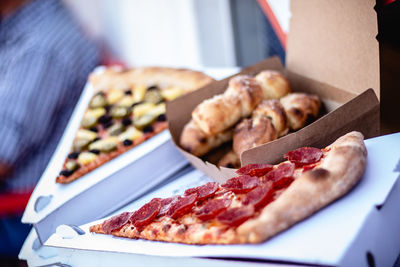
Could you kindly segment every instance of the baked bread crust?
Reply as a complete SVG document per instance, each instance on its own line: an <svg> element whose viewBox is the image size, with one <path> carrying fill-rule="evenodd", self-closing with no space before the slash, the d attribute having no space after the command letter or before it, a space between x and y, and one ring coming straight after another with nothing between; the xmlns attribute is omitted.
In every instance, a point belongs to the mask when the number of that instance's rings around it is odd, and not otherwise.
<svg viewBox="0 0 400 267"><path fill-rule="evenodd" d="M279 72L269 70L265 70L256 75L255 78L260 85L263 91L264 99L278 99L286 95L291 92L291 88L289 82L285 76Z"/></svg>
<svg viewBox="0 0 400 267"><path fill-rule="evenodd" d="M261 101L263 96L262 89L254 78L246 75L240 75L230 79L228 89L222 94L206 100L199 104L192 112L192 118L201 129L208 135L214 135L223 131L231 127L242 118L249 116L254 109Z"/></svg>
<svg viewBox="0 0 400 267"><path fill-rule="evenodd" d="M244 151L253 147L267 143L287 134L289 131L289 122L291 122L292 128L296 130L305 126L309 119L318 115L321 103L317 96L300 93L290 93L281 99L264 100L256 107L252 114L252 118L242 120L235 128L233 138L233 149L239 156ZM284 107L280 102L281 100L285 105Z"/></svg>
<svg viewBox="0 0 400 267"><path fill-rule="evenodd" d="M234 96L238 97L241 101L240 100L241 106L241 117L246 117L250 115L254 109L261 101L263 96L262 94L262 90L260 86L256 80L252 77L247 75L239 75L234 77L229 81L229 85L225 93L226 96Z"/></svg>
<svg viewBox="0 0 400 267"><path fill-rule="evenodd" d="M107 68L102 74L91 74L89 78L90 81L93 85L96 91L102 90L105 91L111 88L116 89L124 89L129 87L133 84L140 84L148 87L150 86L157 85L161 90L170 87L178 87L182 89L184 94L198 89L215 80L201 72L184 69L179 69L164 67L139 67L126 70L122 70L121 68Z"/></svg>
<svg viewBox="0 0 400 267"><path fill-rule="evenodd" d="M225 131L212 136L206 135L197 125L192 119L188 124L186 124L182 132L180 139L180 143L183 148L190 153L196 156L203 156L214 148L215 148L226 142L231 141L233 133L233 129L229 129Z"/></svg>
<svg viewBox="0 0 400 267"><path fill-rule="evenodd" d="M327 152L327 156L321 160L320 164L312 170L305 172L291 184L289 188L276 200L262 210L259 216L244 223L236 229L241 243L256 243L264 241L268 239L298 222L308 217L335 200L344 195L356 185L361 178L366 166L366 161L367 151L363 141L363 135L358 132L351 132L336 140L335 142L326 148Z"/></svg>
<svg viewBox="0 0 400 267"><path fill-rule="evenodd" d="M192 120L184 129L181 135L180 143L181 147L196 156L202 156L220 144L228 141L228 135L223 135L223 142L217 136L235 125L235 129L233 133L233 151L239 156L243 151L272 141L289 133L289 129L297 130L303 127L313 119L318 116L321 105L321 101L318 96L301 93L290 93L291 89L288 81L284 75L276 71L264 70L253 78L247 75L239 75L230 79L228 87L224 93L205 100L192 111L192 119L197 127L193 127ZM217 164L231 165L233 157L228 155ZM203 140L204 145L198 140ZM250 114L251 118L247 119Z"/></svg>
<svg viewBox="0 0 400 267"><path fill-rule="evenodd" d="M278 137L287 134L289 130L288 124L288 120L283 107L277 100L271 100L263 104L259 103L266 98L280 98L292 91L288 81L280 72L266 70L261 72L255 78L247 75L239 75L230 79L228 87L224 93L205 100L196 107L192 113L192 118L202 133L200 134L198 129L194 130L193 125L188 125L184 129L181 135L180 145L186 150L197 156L204 155L216 146L201 146L198 141L200 135L204 141L207 135L212 139L219 134L232 127L236 124L237 136L245 137L244 141L237 137L234 147L234 151L239 155L243 151L247 149L276 139L275 132L277 132ZM228 164L233 157L222 159L222 162ZM275 131L270 127L270 123L265 119L271 119ZM251 122L244 120L253 113ZM258 134L251 140L250 134ZM200 148L201 152L198 153L196 148ZM255 117L264 117L264 119L258 118ZM247 127L242 127L245 123ZM240 122L241 118L245 121ZM261 132L264 130L268 132Z"/></svg>
<svg viewBox="0 0 400 267"><path fill-rule="evenodd" d="M278 138L278 134L270 119L266 117L254 117L256 118L246 119L242 120L235 128L233 138L233 149L236 154L239 155L244 151L249 149L274 140Z"/></svg>
<svg viewBox="0 0 400 267"><path fill-rule="evenodd" d="M289 121L290 128L293 130L297 130L303 127L307 122L311 118L317 117L321 106L321 101L317 95L311 95L303 93L293 93L285 96L280 99L280 101L284 108Z"/></svg>
<svg viewBox="0 0 400 267"><path fill-rule="evenodd" d="M115 66L113 67L106 68L103 72L99 73L91 73L89 76L89 80L92 85L94 89L95 93L99 91L106 91L111 89L118 89L123 90L130 87L131 85L130 81L126 77L126 72L120 67Z"/></svg>
<svg viewBox="0 0 400 267"><path fill-rule="evenodd" d="M215 135L229 128L235 124L241 117L241 107L240 98L234 95L228 98L224 95L217 95L209 99L205 100L199 105L195 109L192 114L192 118L199 127L203 132L210 136Z"/></svg>
<svg viewBox="0 0 400 267"><path fill-rule="evenodd" d="M230 168L239 168L241 165L240 159L238 155L232 150L229 150L218 162L218 166L220 166Z"/></svg>
<svg viewBox="0 0 400 267"><path fill-rule="evenodd" d="M279 101L280 100L273 99L269 100L263 100L252 113L252 117L267 117L271 119L273 125L277 131L279 137L286 135L288 133L289 129L288 119L287 118L286 113L282 105Z"/></svg>

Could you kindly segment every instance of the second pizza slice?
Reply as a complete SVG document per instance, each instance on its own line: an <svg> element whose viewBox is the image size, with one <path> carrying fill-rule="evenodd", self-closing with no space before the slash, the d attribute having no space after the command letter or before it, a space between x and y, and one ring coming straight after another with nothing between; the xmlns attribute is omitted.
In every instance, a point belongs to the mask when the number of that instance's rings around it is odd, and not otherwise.
<svg viewBox="0 0 400 267"><path fill-rule="evenodd" d="M149 67L145 68L138 68L122 71L109 68L100 74L92 74L90 81L95 91L83 116L71 149L63 164L63 168L56 179L57 183L65 184L72 182L130 149L138 145L167 128L167 123L165 113L165 102L172 100L185 93L190 92L207 84L214 80L208 76L199 72L181 69Z"/></svg>

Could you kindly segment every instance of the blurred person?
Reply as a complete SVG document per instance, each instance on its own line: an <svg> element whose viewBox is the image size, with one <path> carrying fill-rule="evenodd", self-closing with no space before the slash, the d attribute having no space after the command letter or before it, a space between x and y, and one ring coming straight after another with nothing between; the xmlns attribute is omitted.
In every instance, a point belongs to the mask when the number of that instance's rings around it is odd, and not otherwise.
<svg viewBox="0 0 400 267"><path fill-rule="evenodd" d="M98 63L98 48L82 32L72 17L59 0L0 0L0 7L0 259L16 258L30 227L20 223L20 218L23 208L13 207L18 202L22 202L17 196L25 196L25 203L27 198L43 172L53 153L76 103L89 73Z"/></svg>

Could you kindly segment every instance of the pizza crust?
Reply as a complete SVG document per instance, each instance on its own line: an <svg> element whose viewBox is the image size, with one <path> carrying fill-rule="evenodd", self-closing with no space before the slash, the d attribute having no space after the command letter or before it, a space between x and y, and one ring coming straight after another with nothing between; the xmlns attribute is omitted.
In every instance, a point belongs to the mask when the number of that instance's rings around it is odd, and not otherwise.
<svg viewBox="0 0 400 267"><path fill-rule="evenodd" d="M363 135L358 132L351 132L341 137L332 144L326 148L328 152L319 165L312 170L302 173L279 198L262 209L260 215L253 219L249 220L237 228L237 233L241 243L257 243L262 242L268 239L298 222L310 216L327 205L345 194L354 187L361 178L366 166L366 160L367 152L363 140Z"/></svg>
<svg viewBox="0 0 400 267"><path fill-rule="evenodd" d="M138 68L133 68L125 71L119 68L107 68L104 72L97 74L91 74L89 79L96 91L106 91L111 88L118 89L122 89L129 88L132 84L136 84L146 86L158 86L161 90L170 87L178 87L182 89L184 94L195 90L215 80L214 79L200 72L184 69L179 69L164 67L140 67Z"/></svg>

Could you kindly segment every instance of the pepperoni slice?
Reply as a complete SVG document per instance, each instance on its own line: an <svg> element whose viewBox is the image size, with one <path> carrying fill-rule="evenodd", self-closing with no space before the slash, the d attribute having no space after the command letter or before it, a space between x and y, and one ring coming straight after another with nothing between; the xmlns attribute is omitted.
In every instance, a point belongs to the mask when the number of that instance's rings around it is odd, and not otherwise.
<svg viewBox="0 0 400 267"><path fill-rule="evenodd" d="M128 223L130 216L131 218L132 213L130 212L124 212L120 214L115 216L114 216L107 220L102 223L102 228L103 230L106 234L110 234L112 231L120 228L127 223Z"/></svg>
<svg viewBox="0 0 400 267"><path fill-rule="evenodd" d="M197 200L201 201L213 196L218 189L218 183L214 182L210 182L208 183L198 187L187 189L184 194L185 195L189 195L195 193L199 194L198 195Z"/></svg>
<svg viewBox="0 0 400 267"><path fill-rule="evenodd" d="M256 187L259 183L259 179L256 177L251 176L247 175L240 175L242 176L234 177L228 180L223 184L220 186L226 189L235 193L245 193L251 190Z"/></svg>
<svg viewBox="0 0 400 267"><path fill-rule="evenodd" d="M242 167L236 171L237 174L242 175L247 175L260 177L264 175L273 169L273 166L269 164L249 164L247 165Z"/></svg>
<svg viewBox="0 0 400 267"><path fill-rule="evenodd" d="M254 208L251 204L247 206L239 207L229 209L217 216L217 220L224 224L226 224L230 226L237 226L241 224L254 215Z"/></svg>
<svg viewBox="0 0 400 267"><path fill-rule="evenodd" d="M161 208L161 200L158 198L154 198L148 203L143 206L138 210L133 213L130 219L134 226L138 228L142 228L150 223L155 219Z"/></svg>
<svg viewBox="0 0 400 267"><path fill-rule="evenodd" d="M278 165L277 168L276 168L271 171L265 176L263 178L264 181L272 181L274 182L282 178L283 177L292 177L294 173L295 166L294 164L289 162L285 162Z"/></svg>
<svg viewBox="0 0 400 267"><path fill-rule="evenodd" d="M288 159L290 161L296 164L296 166L301 166L309 164L318 162L321 158L323 154L322 150L317 148L309 147L303 147L289 152L284 155L284 158Z"/></svg>
<svg viewBox="0 0 400 267"><path fill-rule="evenodd" d="M229 199L215 199L208 201L200 210L196 212L196 216L200 219L204 221L209 220L214 218L219 214L227 209L230 205L232 201Z"/></svg>
<svg viewBox="0 0 400 267"><path fill-rule="evenodd" d="M170 208L167 214L167 216L168 214L171 218L176 219L184 215L191 210L195 203L197 199L197 193L195 193L190 195L179 198L177 202L173 205Z"/></svg>
<svg viewBox="0 0 400 267"><path fill-rule="evenodd" d="M262 186L257 187L248 193L247 193L246 197L243 202L243 204L248 205L252 205L257 209L263 207L272 201L272 197L274 192L274 187L272 182L267 182L267 183L262 185Z"/></svg>
<svg viewBox="0 0 400 267"><path fill-rule="evenodd" d="M273 183L274 190L278 190L286 188L294 181L294 178L292 177L283 177L277 180Z"/></svg>
<svg viewBox="0 0 400 267"><path fill-rule="evenodd" d="M167 214L171 206L172 206L178 201L180 197L178 196L173 196L173 197L162 199L161 200L161 207L159 212L157 216L158 217L159 217L163 216Z"/></svg>

